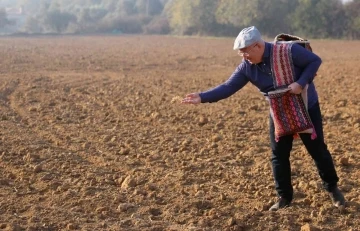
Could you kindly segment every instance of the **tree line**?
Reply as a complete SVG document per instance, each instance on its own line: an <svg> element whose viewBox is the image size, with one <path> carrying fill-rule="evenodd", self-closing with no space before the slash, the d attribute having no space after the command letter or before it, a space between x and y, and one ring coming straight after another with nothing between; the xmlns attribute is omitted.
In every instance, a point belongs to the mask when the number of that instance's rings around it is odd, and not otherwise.
<svg viewBox="0 0 360 231"><path fill-rule="evenodd" d="M279 33L286 33L295 34L301 37L314 38L337 38L360 39L360 0L354 0L344 3L340 0L17 0L16 5L23 8L26 15L26 20L20 31L27 33L74 33L78 34L89 33L112 33L196 35L215 36L235 36L242 28L252 25L256 25L264 35L273 36ZM0 10L0 28L11 23L4 10Z"/></svg>

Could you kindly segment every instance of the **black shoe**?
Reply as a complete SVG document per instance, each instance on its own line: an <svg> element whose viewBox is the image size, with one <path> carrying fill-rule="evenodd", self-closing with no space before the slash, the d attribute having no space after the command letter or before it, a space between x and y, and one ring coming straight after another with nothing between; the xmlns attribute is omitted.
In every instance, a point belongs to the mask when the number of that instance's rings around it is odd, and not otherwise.
<svg viewBox="0 0 360 231"><path fill-rule="evenodd" d="M269 210L270 211L277 211L277 210L285 208L290 206L291 201L284 198L280 197L278 201L272 206L271 207Z"/></svg>
<svg viewBox="0 0 360 231"><path fill-rule="evenodd" d="M337 187L335 188L330 192L330 196L332 200L335 207L344 207L345 205L345 199L343 195L340 190Z"/></svg>

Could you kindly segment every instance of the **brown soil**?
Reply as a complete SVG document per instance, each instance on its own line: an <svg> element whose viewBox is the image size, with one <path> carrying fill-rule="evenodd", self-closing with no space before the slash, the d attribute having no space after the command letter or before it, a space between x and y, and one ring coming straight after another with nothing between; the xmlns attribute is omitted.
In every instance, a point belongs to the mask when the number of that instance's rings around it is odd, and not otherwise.
<svg viewBox="0 0 360 231"><path fill-rule="evenodd" d="M268 136L268 105L256 88L250 84L229 99L216 103L196 106L179 104L179 99L189 93L207 89L225 81L241 60L232 49L233 39L182 38L150 36L94 37L0 38L0 230L194 230L347 230L360 230L359 152L360 108L360 41L312 41L313 48L324 60L315 81L320 97L324 121L325 136L341 179L339 184L348 201L347 208L341 212L333 207L327 193L323 190L314 164L299 140L295 141L291 159L295 194L293 205L284 211L272 212L266 211L276 198L271 169Z"/></svg>

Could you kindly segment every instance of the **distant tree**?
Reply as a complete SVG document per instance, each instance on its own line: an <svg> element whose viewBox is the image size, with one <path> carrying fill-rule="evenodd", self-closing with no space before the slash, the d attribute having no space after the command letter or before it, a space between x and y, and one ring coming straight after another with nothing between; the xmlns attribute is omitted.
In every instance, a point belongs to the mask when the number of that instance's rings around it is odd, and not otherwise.
<svg viewBox="0 0 360 231"><path fill-rule="evenodd" d="M90 6L91 5L98 5L102 4L102 0L88 0Z"/></svg>
<svg viewBox="0 0 360 231"><path fill-rule="evenodd" d="M38 19L34 17L30 16L26 18L25 24L23 30L28 33L40 33L42 32L42 28Z"/></svg>
<svg viewBox="0 0 360 231"><path fill-rule="evenodd" d="M23 9L27 14L34 15L40 12L44 6L48 6L46 7L48 8L52 0L18 0L17 3L18 3L18 7L23 7Z"/></svg>
<svg viewBox="0 0 360 231"><path fill-rule="evenodd" d="M292 16L293 22L292 26L293 30L297 33L308 37L317 38L324 38L333 37L340 38L343 34L343 28L345 24L345 14L343 5L341 0L300 0L299 5L296 9Z"/></svg>
<svg viewBox="0 0 360 231"><path fill-rule="evenodd" d="M104 32L121 31L125 33L165 33L170 32L183 35L236 35L241 28L253 25L257 26L264 35L273 36L279 33L289 33L309 38L340 38L346 36L352 38L360 38L359 0L353 0L345 3L341 0L16 0L0 0L0 4L11 4L11 6L22 6L28 17L24 28L29 31L50 31L61 33L68 31L70 26L72 32ZM0 27L7 23L5 14L0 12Z"/></svg>
<svg viewBox="0 0 360 231"><path fill-rule="evenodd" d="M257 16L257 12L256 8L257 2L256 0L220 0L216 12L216 18L219 23L226 24L231 24L238 27L244 27L253 24Z"/></svg>
<svg viewBox="0 0 360 231"><path fill-rule="evenodd" d="M160 0L136 0L136 4L135 4L137 11L139 14L150 15L160 15L163 9L163 5Z"/></svg>
<svg viewBox="0 0 360 231"><path fill-rule="evenodd" d="M8 19L7 14L5 10L6 9L0 9L0 28L2 28L6 26L11 24L11 21Z"/></svg>
<svg viewBox="0 0 360 231"><path fill-rule="evenodd" d="M216 18L218 22L227 25L231 25L238 28L247 27L253 25L257 26L263 34L274 35L281 32L290 33L290 27L289 22L291 22L290 15L295 9L297 5L297 0L271 0L273 1L265 0L220 0L216 13Z"/></svg>
<svg viewBox="0 0 360 231"><path fill-rule="evenodd" d="M78 22L81 23L91 23L93 19L92 18L90 13L90 9L88 8L82 8L78 17Z"/></svg>
<svg viewBox="0 0 360 231"><path fill-rule="evenodd" d="M216 25L216 20L214 12L215 12L217 4L217 0L174 0L167 3L166 8L166 12L169 18L170 25L173 31L178 34L209 34L213 29Z"/></svg>
<svg viewBox="0 0 360 231"><path fill-rule="evenodd" d="M164 7L169 1L173 1L171 0L160 0L160 1Z"/></svg>
<svg viewBox="0 0 360 231"><path fill-rule="evenodd" d="M110 12L116 11L117 9L117 5L119 1L120 0L103 0L102 3L103 6Z"/></svg>
<svg viewBox="0 0 360 231"><path fill-rule="evenodd" d="M273 1L265 0L259 0L258 2L256 16L257 14L254 24L258 26L263 34L270 36L276 35L280 33L294 33L291 29L291 24L293 21L291 15L295 10L298 5L298 0L271 0Z"/></svg>
<svg viewBox="0 0 360 231"><path fill-rule="evenodd" d="M54 32L61 33L65 31L70 23L72 22L76 22L77 20L76 16L70 13L66 12L62 12L58 10L55 10L51 11L46 14L43 22L46 29L47 29Z"/></svg>
<svg viewBox="0 0 360 231"><path fill-rule="evenodd" d="M37 10L31 13L35 13L36 14L38 19L42 19L47 13L49 9L50 5L50 3L48 2L43 1L39 6ZM32 12L28 12L28 14L30 13Z"/></svg>
<svg viewBox="0 0 360 231"><path fill-rule="evenodd" d="M62 9L62 4L61 0L54 0L52 1L51 1L48 9L49 13L51 11L57 11L57 10L61 11Z"/></svg>
<svg viewBox="0 0 360 231"><path fill-rule="evenodd" d="M108 13L108 11L104 8L99 5L92 7L90 7L90 13L89 11L90 16L93 21L98 21L105 17Z"/></svg>
<svg viewBox="0 0 360 231"><path fill-rule="evenodd" d="M92 16L91 18L90 9L88 8L82 8L80 11L79 15L77 19L77 28L73 28L73 30L80 32L90 32L87 30L89 30L94 22Z"/></svg>
<svg viewBox="0 0 360 231"><path fill-rule="evenodd" d="M355 0L345 4L345 12L348 23L348 27L346 29L346 33L347 37L354 39L360 39L360 13L359 15L360 9L360 0Z"/></svg>
<svg viewBox="0 0 360 231"><path fill-rule="evenodd" d="M91 32L95 32L94 30L102 19L105 18L108 13L108 11L100 5L98 5L93 7L87 8L81 8L79 14L78 12L77 24L73 21L69 22L72 24L72 31L79 32L87 32L85 33Z"/></svg>
<svg viewBox="0 0 360 231"><path fill-rule="evenodd" d="M97 26L96 32L110 32L135 34L142 33L143 31L143 25L148 23L149 22L149 18L139 17L140 16L135 16L121 17L119 16L115 18L109 17L105 18L98 23L98 28Z"/></svg>
<svg viewBox="0 0 360 231"><path fill-rule="evenodd" d="M116 7L116 13L121 16L126 16L136 14L137 12L136 5L135 7L136 2L132 0L119 0Z"/></svg>
<svg viewBox="0 0 360 231"><path fill-rule="evenodd" d="M170 33L170 26L167 18L163 16L155 16L150 23L145 26L144 27L144 33L147 34L166 34Z"/></svg>

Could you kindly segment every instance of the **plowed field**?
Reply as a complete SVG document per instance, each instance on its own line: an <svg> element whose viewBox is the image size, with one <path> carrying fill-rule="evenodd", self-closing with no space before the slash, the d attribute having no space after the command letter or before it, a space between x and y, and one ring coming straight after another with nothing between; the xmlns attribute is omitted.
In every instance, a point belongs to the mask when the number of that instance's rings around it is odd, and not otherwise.
<svg viewBox="0 0 360 231"><path fill-rule="evenodd" d="M333 156L340 180L339 184L348 202L344 211L333 208L327 193L323 190L314 163L299 140L295 140L291 158L295 194L292 206L282 211L274 212L266 211L276 198L271 168L268 128L268 106L262 95L250 84L230 98L213 104L185 105L178 103L187 93L205 90L227 80L241 59L232 49L233 39L182 38L151 36L110 36L68 37L0 38L0 230L90 230L160 231L171 230L208 231L223 230L274 230L360 230L360 165L359 161L360 139L360 41L312 41L313 50L324 60L315 81L321 102L326 142Z"/></svg>

